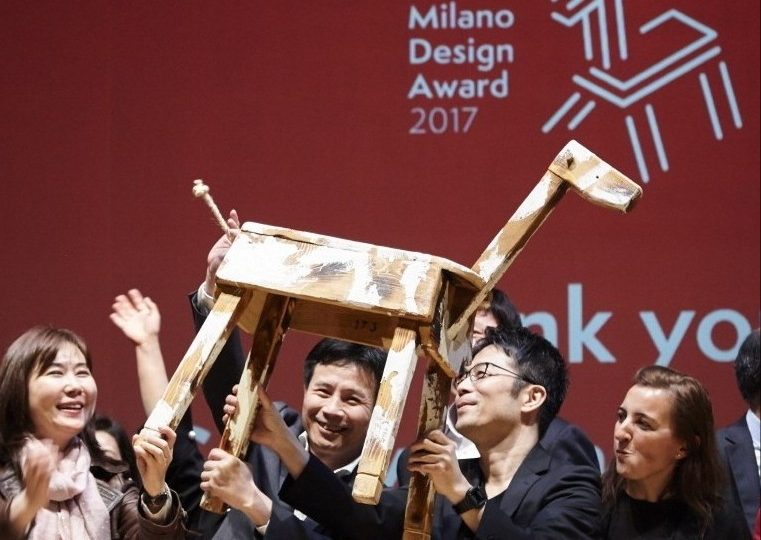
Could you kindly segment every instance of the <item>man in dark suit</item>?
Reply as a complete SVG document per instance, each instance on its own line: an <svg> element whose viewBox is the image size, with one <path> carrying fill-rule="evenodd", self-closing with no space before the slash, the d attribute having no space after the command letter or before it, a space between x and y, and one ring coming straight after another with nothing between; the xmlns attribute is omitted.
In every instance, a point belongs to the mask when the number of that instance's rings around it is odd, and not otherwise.
<svg viewBox="0 0 761 540"><path fill-rule="evenodd" d="M592 466L564 463L551 466L552 457L539 442L540 436L551 422L563 402L567 387L566 365L558 350L543 338L523 328L489 330L474 350L474 357L455 381L458 430L475 443L481 457L457 463L455 443L439 430L433 431L410 447L409 469L428 475L437 491L437 508L433 522L433 537L439 539L470 538L596 538L600 533L600 495L599 470ZM282 498L346 538L399 538L401 534L406 488L386 489L378 506L354 504L347 489L317 461L309 457L289 433L263 394L263 409L252 439L274 449L290 472L280 492Z"/></svg>
<svg viewBox="0 0 761 540"><path fill-rule="evenodd" d="M322 339L310 352L304 363L304 396L301 415L280 403L276 410L287 426L290 434L298 439L302 447L314 455L351 486L368 426L386 356L378 349L332 339ZM205 532L215 529L214 539L247 538L320 538L329 537L321 526L281 501L277 494L287 473L278 457L268 449L252 444L244 462L218 449L212 451L203 466L201 488L224 501L232 508L221 521L207 515L200 523ZM240 373L229 368L236 365L235 359L219 358L214 367L229 372L230 379L237 381ZM208 388L206 394L214 393L219 390ZM226 387L223 382L217 389ZM218 373L215 382L220 383Z"/></svg>
<svg viewBox="0 0 761 540"><path fill-rule="evenodd" d="M582 465L589 465L599 469L600 465L595 447L581 428L559 417L555 417L541 436L541 445L552 455L553 463L572 463ZM485 299L475 314L472 338L473 347L484 337L487 328L512 328L523 327L520 315L508 295L495 287ZM455 408L449 406L444 431L456 444L456 451L458 460L477 458L479 454L472 442L459 433L456 428L457 412ZM411 475L407 468L409 449L405 449L400 455L396 465L396 476L400 486L408 485Z"/></svg>
<svg viewBox="0 0 761 540"><path fill-rule="evenodd" d="M734 364L738 388L749 407L748 411L735 423L720 430L717 434L717 441L728 470L732 497L738 506L742 508L748 524L749 530L753 533L755 522L758 518L761 488L761 445L760 441L761 389L761 370L759 356L759 328L749 334L741 346Z"/></svg>

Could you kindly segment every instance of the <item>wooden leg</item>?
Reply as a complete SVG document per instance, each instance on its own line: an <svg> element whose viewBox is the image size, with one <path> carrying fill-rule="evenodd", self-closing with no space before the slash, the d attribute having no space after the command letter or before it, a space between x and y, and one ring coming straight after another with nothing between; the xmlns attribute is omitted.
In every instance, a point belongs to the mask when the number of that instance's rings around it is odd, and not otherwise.
<svg viewBox="0 0 761 540"><path fill-rule="evenodd" d="M442 369L439 363L430 359L423 385L423 393L418 424L418 438L431 430L442 428L444 424L446 407L449 400L451 378ZM411 478L406 509L403 540L430 540L434 497L435 491L431 482L427 477L419 473L413 473Z"/></svg>
<svg viewBox="0 0 761 540"><path fill-rule="evenodd" d="M237 295L223 292L218 297L212 310L188 349L168 384L164 393L145 423L145 428L156 430L162 425L166 425L175 430L190 404L196 392L200 388L203 381L247 305L251 296L250 290Z"/></svg>
<svg viewBox="0 0 761 540"><path fill-rule="evenodd" d="M381 491L392 452L402 413L417 360L416 349L416 332L405 328L396 328L389 352L367 435L365 441L352 494L356 501L367 504L377 504Z"/></svg>
<svg viewBox="0 0 761 540"><path fill-rule="evenodd" d="M254 327L252 346L239 384L237 396L239 405L237 413L228 420L220 442L219 448L239 458L244 455L248 447L250 433L253 428L255 417L259 403L257 392L258 385L266 387L276 362L277 355L288 326L295 301L287 297L272 295L257 291L250 303L252 309L245 317ZM203 509L221 514L225 507L223 501L205 494L200 504Z"/></svg>

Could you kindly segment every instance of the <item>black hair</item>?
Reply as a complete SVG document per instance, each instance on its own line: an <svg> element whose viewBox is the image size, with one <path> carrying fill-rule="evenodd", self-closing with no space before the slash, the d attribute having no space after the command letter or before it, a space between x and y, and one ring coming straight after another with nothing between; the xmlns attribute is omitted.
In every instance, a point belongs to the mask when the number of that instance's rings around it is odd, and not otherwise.
<svg viewBox="0 0 761 540"><path fill-rule="evenodd" d="M331 338L324 338L318 342L309 353L305 359L303 377L305 387L309 385L313 375L315 366L319 364L324 365L336 364L341 365L354 364L373 375L376 393L381 381L386 357L386 353L381 349L374 347L343 341Z"/></svg>
<svg viewBox="0 0 761 540"><path fill-rule="evenodd" d="M473 351L473 357L489 345L494 345L515 361L517 371L522 379L516 379L512 390L515 395L528 384L539 384L546 389L546 398L540 409L539 416L539 433L541 437L560 409L565 398L569 383L565 362L559 350L541 335L536 334L524 327L512 328L488 328L483 339L479 340Z"/></svg>
<svg viewBox="0 0 761 540"><path fill-rule="evenodd" d="M734 363L735 373L738 387L744 400L753 408L758 407L761 399L761 379L760 356L760 346L759 329L757 328L750 333L745 339L740 347Z"/></svg>
<svg viewBox="0 0 761 540"><path fill-rule="evenodd" d="M112 436L115 440L121 456L121 460L128 468L128 477L140 485L141 479L130 437L120 423L108 416L97 413L93 419L93 424L95 432L102 431Z"/></svg>
<svg viewBox="0 0 761 540"><path fill-rule="evenodd" d="M502 290L495 288L490 291L480 307L480 309L491 313L497 321L499 327L508 328L523 327L519 312L510 299Z"/></svg>

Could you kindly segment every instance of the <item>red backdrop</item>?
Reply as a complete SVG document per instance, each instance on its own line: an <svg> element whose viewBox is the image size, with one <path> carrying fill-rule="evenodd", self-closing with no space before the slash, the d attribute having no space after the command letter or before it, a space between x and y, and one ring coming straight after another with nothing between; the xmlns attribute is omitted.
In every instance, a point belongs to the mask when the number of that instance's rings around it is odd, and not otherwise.
<svg viewBox="0 0 761 540"><path fill-rule="evenodd" d="M607 453L615 410L637 367L659 361L698 376L712 393L718 425L729 423L745 409L734 385L731 361L745 332L759 324L759 5L758 1L580 2L498 1L458 2L325 2L84 2L4 2L0 8L4 143L1 150L3 185L2 237L6 320L0 335L4 347L29 326L43 322L72 328L86 338L95 354L100 408L135 428L142 419L132 349L108 319L112 297L134 286L153 296L163 311L163 346L173 369L193 337L186 294L203 280L206 252L219 234L205 207L191 197L191 180L205 177L223 211L235 207L243 219L435 254L470 266L569 139L575 138L644 186L644 199L630 216L598 209L572 195L560 204L500 283L522 311L556 341L570 363L572 386L562 415L581 424ZM298 404L301 398L300 362L315 338L290 333L271 385L274 396ZM419 397L413 389L398 442L410 441ZM196 404L200 424L211 426L200 402Z"/></svg>

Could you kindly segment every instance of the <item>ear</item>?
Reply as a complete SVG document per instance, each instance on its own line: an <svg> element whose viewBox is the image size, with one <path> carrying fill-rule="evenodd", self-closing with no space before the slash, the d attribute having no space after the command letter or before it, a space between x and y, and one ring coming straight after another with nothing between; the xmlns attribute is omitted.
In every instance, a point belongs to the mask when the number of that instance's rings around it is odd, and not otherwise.
<svg viewBox="0 0 761 540"><path fill-rule="evenodd" d="M679 447L675 455L675 459L678 461L683 459L687 457L689 453L688 445L683 442Z"/></svg>
<svg viewBox="0 0 761 540"><path fill-rule="evenodd" d="M521 411L526 412L537 411L542 405L545 402L547 395L546 389L542 386L538 385L530 384L521 391L522 400Z"/></svg>
<svg viewBox="0 0 761 540"><path fill-rule="evenodd" d="M676 459L679 460L683 459L690 454L689 446L683 441L677 452L675 456ZM699 449L702 443L701 438L695 435L693 442L695 449Z"/></svg>

